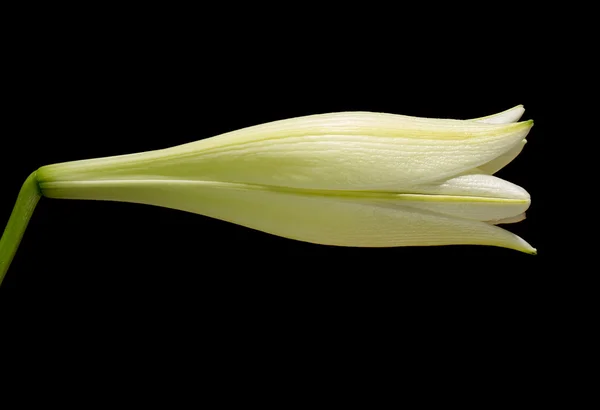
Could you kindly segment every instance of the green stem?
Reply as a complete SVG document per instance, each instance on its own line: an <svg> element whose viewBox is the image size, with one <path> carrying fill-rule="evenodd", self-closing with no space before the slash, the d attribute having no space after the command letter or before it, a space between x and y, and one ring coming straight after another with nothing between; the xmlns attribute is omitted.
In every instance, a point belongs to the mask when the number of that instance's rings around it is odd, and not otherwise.
<svg viewBox="0 0 600 410"><path fill-rule="evenodd" d="M17 250L30 219L41 196L41 195L35 171L29 176L24 183L21 189L7 225L3 234L0 240L0 286Z"/></svg>

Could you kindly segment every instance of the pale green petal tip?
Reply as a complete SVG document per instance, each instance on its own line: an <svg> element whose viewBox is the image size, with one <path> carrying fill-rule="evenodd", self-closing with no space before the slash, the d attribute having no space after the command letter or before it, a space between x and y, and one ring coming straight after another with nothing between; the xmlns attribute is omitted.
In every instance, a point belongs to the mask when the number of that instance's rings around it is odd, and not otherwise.
<svg viewBox="0 0 600 410"><path fill-rule="evenodd" d="M533 247L529 244L526 241L522 240L522 243L517 246L512 246L498 245L496 246L504 247L524 253L530 255L537 255L537 249Z"/></svg>
<svg viewBox="0 0 600 410"><path fill-rule="evenodd" d="M527 120L521 121L517 123L515 123L524 127L530 128L533 127L534 123L534 120L532 119Z"/></svg>
<svg viewBox="0 0 600 410"><path fill-rule="evenodd" d="M522 247L516 248L515 249L528 254L533 255L537 255L537 249L533 247L526 241L519 237L518 238L521 243Z"/></svg>
<svg viewBox="0 0 600 410"><path fill-rule="evenodd" d="M510 249L518 251L524 253L532 255L537 255L537 249L532 246L525 240L519 236L503 228L496 227L501 230L509 236L505 236L501 242L491 243L493 245Z"/></svg>

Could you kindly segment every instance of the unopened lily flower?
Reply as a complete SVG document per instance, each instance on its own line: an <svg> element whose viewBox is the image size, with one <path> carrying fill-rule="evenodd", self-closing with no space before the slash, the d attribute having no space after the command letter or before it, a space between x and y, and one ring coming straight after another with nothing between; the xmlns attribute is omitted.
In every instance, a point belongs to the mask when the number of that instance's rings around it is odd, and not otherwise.
<svg viewBox="0 0 600 410"><path fill-rule="evenodd" d="M522 188L492 175L518 156L533 124L532 120L519 122L525 108L518 106L495 115L469 120L436 119L372 112L346 112L312 115L272 122L161 150L104 158L77 161L44 166L35 171L24 184L0 244L0 279L6 271L39 197L120 201L154 205L196 213L288 238L320 244L359 247L386 247L467 244L505 247L532 254L536 252L525 240L495 225L521 220L530 203L530 195Z"/></svg>

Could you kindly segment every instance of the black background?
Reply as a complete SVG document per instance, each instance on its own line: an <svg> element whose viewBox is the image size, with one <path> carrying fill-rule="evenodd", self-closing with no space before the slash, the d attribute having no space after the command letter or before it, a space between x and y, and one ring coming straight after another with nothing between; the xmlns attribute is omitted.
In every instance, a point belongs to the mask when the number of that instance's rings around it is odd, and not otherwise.
<svg viewBox="0 0 600 410"><path fill-rule="evenodd" d="M202 216L162 208L122 203L41 199L0 291L5 313L26 314L42 337L68 331L78 334L80 343L126 344L132 353L138 344L149 343L161 361L178 349L197 358L196 342L238 351L262 340L275 350L291 341L334 351L349 340L374 338L375 345L408 341L435 351L459 339L478 351L494 350L499 364L517 352L541 359L543 343L562 314L559 274L549 272L561 242L547 181L558 172L550 163L558 145L553 108L561 98L546 86L552 61L542 35L518 22L521 32L512 34L505 23L487 22L467 27L443 26L430 39L422 29L399 33L397 22L373 23L374 29L350 21L328 32L327 21L310 23L310 31L297 22L229 31L234 23L205 28L212 18L204 17L199 23L169 28L139 19L107 24L85 20L21 35L27 46L15 46L7 97L6 128L2 140L0 223L6 223L21 184L30 172L45 164L164 148L268 121L317 113L352 110L376 111L427 117L470 118L489 115L524 103L524 118L536 121L522 155L497 175L526 188L533 198L525 222L505 226L538 248L537 257L493 247L457 246L422 248L356 249L321 246L283 239ZM168 355L153 338L169 334Z"/></svg>

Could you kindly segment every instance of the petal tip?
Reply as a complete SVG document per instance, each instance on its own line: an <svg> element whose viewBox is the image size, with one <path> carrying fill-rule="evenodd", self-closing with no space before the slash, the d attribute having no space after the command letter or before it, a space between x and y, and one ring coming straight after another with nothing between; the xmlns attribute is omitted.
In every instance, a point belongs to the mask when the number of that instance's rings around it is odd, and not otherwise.
<svg viewBox="0 0 600 410"><path fill-rule="evenodd" d="M525 138L529 133L534 124L534 120L532 119L528 119L530 120L521 121L517 123L512 123L515 127L513 130L517 132L521 139L525 139Z"/></svg>
<svg viewBox="0 0 600 410"><path fill-rule="evenodd" d="M537 249L533 247L526 241L519 237L521 247L515 248L515 249L527 254L533 255L537 255Z"/></svg>

